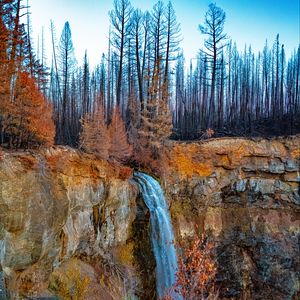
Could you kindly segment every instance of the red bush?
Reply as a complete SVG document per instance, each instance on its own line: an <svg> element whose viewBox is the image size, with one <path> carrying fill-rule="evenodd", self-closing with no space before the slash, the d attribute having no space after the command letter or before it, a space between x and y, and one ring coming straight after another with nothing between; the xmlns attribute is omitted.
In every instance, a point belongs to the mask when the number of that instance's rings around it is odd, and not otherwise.
<svg viewBox="0 0 300 300"><path fill-rule="evenodd" d="M184 300L205 299L217 299L218 294L214 288L214 282L216 271L216 265L213 253L213 249L214 245L208 241L207 237L201 236L203 237L196 237L193 241L190 247L184 250L182 257L179 258L178 265L177 280L174 286L170 290L169 295L165 296L162 300L172 300L172 291L182 295Z"/></svg>
<svg viewBox="0 0 300 300"><path fill-rule="evenodd" d="M1 162L4 158L4 153L2 149L0 147L0 160Z"/></svg>
<svg viewBox="0 0 300 300"><path fill-rule="evenodd" d="M131 168L127 167L121 167L119 173L119 178L123 180L125 180L131 177L133 172L133 170Z"/></svg>

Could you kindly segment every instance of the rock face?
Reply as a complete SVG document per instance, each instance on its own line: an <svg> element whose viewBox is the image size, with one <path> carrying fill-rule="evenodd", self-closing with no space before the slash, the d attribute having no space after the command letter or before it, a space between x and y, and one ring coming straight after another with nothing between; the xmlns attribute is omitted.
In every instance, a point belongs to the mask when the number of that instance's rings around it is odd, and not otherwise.
<svg viewBox="0 0 300 300"><path fill-rule="evenodd" d="M61 295L64 287L62 276L57 276L65 267L68 261L76 257L82 261L77 264L79 269L68 271L69 281L75 280L79 275L79 282L84 273L93 273L86 264L90 261L90 265L97 266L93 276L98 278L98 289L105 291L107 277L114 281L114 290L108 288L104 299L117 299L122 297L124 287L130 288L130 277L125 284L115 270L120 270L128 277L128 263L123 264L118 254L120 249L126 247L131 233L131 225L135 218L135 201L137 194L136 188L126 180L118 178L121 170L101 161L92 160L92 157L84 156L73 150L65 148L54 148L40 153L6 153L0 163L0 264L5 274L7 283L12 299L22 296L28 296L33 297L47 295L49 279L53 281L51 285L53 291ZM71 295L64 294L63 299L70 299ZM103 283L99 283L101 275Z"/></svg>
<svg viewBox="0 0 300 300"><path fill-rule="evenodd" d="M224 299L300 299L300 251L299 247L300 235L300 174L299 170L300 148L300 137L272 140L221 139L205 142L201 144L177 144L172 150L170 171L165 180L166 189L170 202L174 225L177 232L177 239L187 239L193 236L197 230L208 232L213 236L216 244L218 271L216 280L220 293L220 297Z"/></svg>
<svg viewBox="0 0 300 300"><path fill-rule="evenodd" d="M63 299L71 299L75 292L80 299L122 299L138 297L145 300L155 299L154 276L155 265L149 239L149 213L138 193L137 187L128 178L128 168L115 167L68 148L58 147L38 152L6 153L0 160L0 268L5 274L6 284L12 299L58 295ZM220 292L220 299L300 299L300 293L300 207L299 182L300 137L272 140L218 139L200 143L175 143L169 146L169 166L161 181L168 199L177 241L188 241L197 231L210 233L216 244L218 272L216 282Z"/></svg>

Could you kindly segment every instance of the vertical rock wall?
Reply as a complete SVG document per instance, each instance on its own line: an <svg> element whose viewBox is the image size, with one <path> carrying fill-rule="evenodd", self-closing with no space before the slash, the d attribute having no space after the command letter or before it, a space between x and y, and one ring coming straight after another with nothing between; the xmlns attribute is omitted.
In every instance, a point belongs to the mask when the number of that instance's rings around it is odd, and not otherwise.
<svg viewBox="0 0 300 300"><path fill-rule="evenodd" d="M40 153L6 153L0 163L0 238L1 242L0 263L6 277L8 288L13 299L19 295L28 296L39 296L48 294L49 280L53 271L56 269L56 283L51 285L58 294L63 284L57 282L62 278L69 260L76 258L82 261L69 275L71 282L78 274L84 273L84 263L98 267L98 275L95 269L95 277L103 277L102 287L104 291L109 282L104 277L115 277L114 288L111 292L110 299L117 299L130 289L131 282L125 276L134 278L134 272L128 262L123 262L118 250L127 246L131 233L131 225L135 217L135 202L137 191L128 181L119 178L120 169L103 162L94 160L93 157L84 156L73 150L65 148L54 148ZM117 269L122 269L122 274L118 277L116 273Z"/></svg>
<svg viewBox="0 0 300 300"><path fill-rule="evenodd" d="M39 152L6 153L0 163L0 261L12 298L20 296L34 297L58 294L69 300L69 291L74 289L86 299L120 299L137 295L142 299L155 299L154 274L155 263L153 259L149 237L149 214L141 198L137 197L138 191L123 174L122 169L67 148L59 147ZM216 242L218 273L216 279L221 299L298 299L300 287L299 274L300 207L299 182L300 137L271 140L219 139L201 143L174 143L169 150L169 167L162 181L169 201L177 241L191 239L197 231L209 232Z"/></svg>
<svg viewBox="0 0 300 300"><path fill-rule="evenodd" d="M166 179L166 187L171 207L171 212L177 233L177 239L189 240L197 231L209 233L215 240L217 247L217 255L218 273L216 279L217 286L220 290L220 297L226 299L300 299L300 251L299 247L300 233L300 171L299 167L300 151L300 137L272 140L220 139L200 143L182 144L175 145L172 150L169 176Z"/></svg>

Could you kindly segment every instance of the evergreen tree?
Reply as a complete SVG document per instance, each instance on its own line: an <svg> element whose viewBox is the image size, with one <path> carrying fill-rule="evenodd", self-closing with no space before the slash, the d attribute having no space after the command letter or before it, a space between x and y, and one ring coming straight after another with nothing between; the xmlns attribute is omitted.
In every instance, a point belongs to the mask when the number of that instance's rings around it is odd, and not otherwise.
<svg viewBox="0 0 300 300"><path fill-rule="evenodd" d="M34 79L30 77L28 73L24 72L19 72L16 81L14 102L10 105L10 111L8 117L4 120L7 135L9 135L9 145L17 149L20 148L24 148L42 146L51 146L54 142L55 129L52 117L52 106L44 98L40 91L36 87Z"/></svg>
<svg viewBox="0 0 300 300"><path fill-rule="evenodd" d="M110 137L107 126L105 123L103 110L100 108L94 113L89 113L85 115L81 122L82 124L82 131L80 135L80 147L86 151L86 152L95 154L99 158L106 160L109 158L110 141Z"/></svg>
<svg viewBox="0 0 300 300"><path fill-rule="evenodd" d="M127 134L124 122L122 118L118 106L114 111L112 118L111 124L109 125L109 129L111 144L110 143L109 155L112 160L120 163L128 161L131 157L133 152L133 148L132 147L129 143Z"/></svg>

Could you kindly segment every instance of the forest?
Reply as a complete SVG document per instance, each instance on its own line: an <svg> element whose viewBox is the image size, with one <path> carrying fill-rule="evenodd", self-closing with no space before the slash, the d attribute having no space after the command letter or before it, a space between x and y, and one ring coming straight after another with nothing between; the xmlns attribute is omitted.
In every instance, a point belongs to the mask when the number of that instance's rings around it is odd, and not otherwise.
<svg viewBox="0 0 300 300"><path fill-rule="evenodd" d="M80 148L104 158L112 157L118 161L127 161L134 151L138 156L142 151L155 158L162 144L168 139L189 140L223 136L270 136L295 134L300 132L300 45L296 45L294 53L288 56L278 34L272 42L267 41L259 53L254 53L249 45L240 53L235 42L229 38L224 29L226 13L215 4L210 4L206 12L199 12L203 17L203 24L195 24L205 39L204 45L199 45L198 57L190 63L186 62L181 46L183 37L171 0L166 3L159 0L149 12L133 8L129 0L114 0L112 9L109 13L110 23L107 53L103 53L101 61L93 70L89 65L88 53L84 55L83 64L79 66L75 57L70 24L66 22L59 39L54 25L51 21L52 53L49 65L45 63L45 47L43 39L38 48L34 49L31 35L30 8L23 0L0 0L0 144L7 148L28 148L54 144L67 145Z"/></svg>
<svg viewBox="0 0 300 300"><path fill-rule="evenodd" d="M110 22L109 31L99 27L99 36L106 34L106 53L99 53L99 63L95 67L90 64L88 52L81 59L75 56L71 24L67 19L61 32L57 32L54 22L49 20L50 41L46 42L43 28L33 28L43 33L36 44L33 34L30 0L0 0L0 299L120 299L124 300L147 299L173 300L206 299L300 299L299 271L300 137L300 43L288 54L279 32L258 51L248 45L238 45L226 28L226 12L214 2L199 13L199 24L194 24L203 40L195 58L186 60L184 50L184 37L171 0L158 0L151 9L143 11L133 6L129 0L111 0L111 9L107 15ZM240 18L248 13L238 1L231 1ZM80 14L88 1L64 2L76 6ZM250 1L254 11L265 8L261 0ZM276 9L281 11L288 1L281 1ZM269 1L265 17L272 9L273 1ZM56 9L62 1L49 1ZM42 5L41 17L45 18L45 0ZM294 3L287 10L292 11Z"/></svg>

